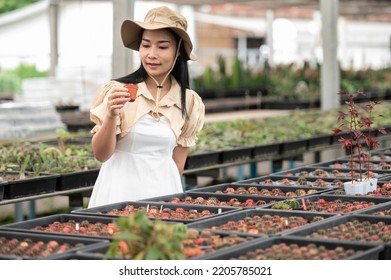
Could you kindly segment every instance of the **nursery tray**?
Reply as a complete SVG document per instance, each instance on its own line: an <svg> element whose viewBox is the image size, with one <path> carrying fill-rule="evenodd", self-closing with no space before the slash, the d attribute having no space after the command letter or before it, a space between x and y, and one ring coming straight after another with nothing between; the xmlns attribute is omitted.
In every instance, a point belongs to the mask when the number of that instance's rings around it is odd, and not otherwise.
<svg viewBox="0 0 391 280"><path fill-rule="evenodd" d="M355 214L359 214L372 215L379 217L391 217L391 201L384 203L371 207L367 209L362 209L355 212ZM388 210L390 211L390 215L381 215L375 213L383 210Z"/></svg>
<svg viewBox="0 0 391 280"><path fill-rule="evenodd" d="M391 200L391 189L384 189L383 186L385 184L390 184L389 182L379 181L377 181L377 183L376 190L368 193L366 194L359 194L353 195L355 194L349 194L349 196L353 196L363 198L368 197L381 198L387 200ZM343 188L339 189L335 189L327 192L322 193L325 194L344 196L348 195Z"/></svg>
<svg viewBox="0 0 391 280"><path fill-rule="evenodd" d="M131 205L138 208L142 207L150 209L153 207L157 208L159 212L161 209L168 208L172 210L182 209L186 211L192 210L196 210L197 213L201 213L204 209L210 211L211 215L206 216L195 219L181 219L180 217L176 218L165 218L148 216L152 221L157 219L165 221L187 223L207 219L214 216L218 216L235 211L241 210L240 208L230 207L211 207L204 205L187 205L183 204L181 205L169 203L150 202L138 201L125 201L96 207L88 208L77 210L72 211L72 214L85 215L99 216L108 217L120 217L113 214L108 214L106 213L117 208L119 210L124 208L129 205Z"/></svg>
<svg viewBox="0 0 391 280"><path fill-rule="evenodd" d="M381 177L379 180L383 181L385 183L391 183L391 173L390 175L386 175Z"/></svg>
<svg viewBox="0 0 391 280"><path fill-rule="evenodd" d="M253 156L251 156L255 159L272 159L275 157L280 155L281 151L281 143L272 143L274 144L257 145L253 147Z"/></svg>
<svg viewBox="0 0 391 280"><path fill-rule="evenodd" d="M253 147L234 147L228 150L222 150L221 153L221 162L224 163L228 163L242 160L246 160L251 159L253 152Z"/></svg>
<svg viewBox="0 0 391 280"><path fill-rule="evenodd" d="M316 194L322 193L333 189L334 188L314 187L308 187L304 186L298 187L294 187L276 186L247 184L231 183L233 184L227 183L222 184L209 186L191 190L186 193L215 193L227 195L240 196L242 195L255 197L260 196L268 196L285 199L292 196L282 195L278 196L278 195L257 194L257 193L252 194L248 192L250 188L254 189L255 188L258 192L262 190L266 190L272 192L278 189L285 193L285 194L289 192L294 192L298 190L303 190L307 193L309 191L315 191L315 193L307 194L300 196L294 196L299 197ZM243 194L237 193L226 193L227 188L231 188L236 192L240 188L244 189L247 192Z"/></svg>
<svg viewBox="0 0 391 280"><path fill-rule="evenodd" d="M352 214L354 215L346 215L337 217L317 224L311 225L307 227L288 232L287 235L291 235L296 236L308 238L320 240L325 240L321 237L314 238L308 236L319 230L331 228L355 220L355 219L361 222L365 221L369 221L371 223L383 222L390 226L391 222L391 217L381 217L370 215ZM387 242L379 243L366 241L348 240L341 240L328 236L326 240L334 240L340 242L350 242L356 244L367 244L378 245L380 244L384 246L383 250L380 253L379 259L384 259L391 260L391 241Z"/></svg>
<svg viewBox="0 0 391 280"><path fill-rule="evenodd" d="M216 252L208 255L204 258L207 260L222 260L239 259L240 257L245 255L249 252L255 251L257 249L263 249L272 247L274 245L282 243L289 244L296 244L300 246L306 246L310 244L314 244L317 246L323 246L329 249L334 249L337 247L342 247L346 250L351 249L358 251L360 251L346 259L353 260L378 260L380 253L383 249L383 245L361 244L354 244L346 242L338 242L330 240L314 240L310 239L291 236L276 236L276 237L265 239L261 239L251 243L252 244L243 244L227 250L223 252Z"/></svg>
<svg viewBox="0 0 391 280"><path fill-rule="evenodd" d="M308 143L308 139L295 139L297 140L292 140L283 142L281 146L281 155L286 156L294 155L298 155L302 154L307 151Z"/></svg>
<svg viewBox="0 0 391 280"><path fill-rule="evenodd" d="M343 187L343 182L349 181L351 179L335 178L307 178L305 183L300 182L298 176L294 176L276 175L272 174L270 175L248 179L240 181L234 182L234 184L245 184L262 185L294 187L304 186L308 187L312 187L327 188L327 189L334 188L341 188L335 183L341 184L341 187Z"/></svg>
<svg viewBox="0 0 391 280"><path fill-rule="evenodd" d="M210 204L207 200L212 198L217 199L221 203L228 204L223 206L233 207L241 209L241 208L256 207L265 207L271 203L285 199L285 198L261 196L242 195L238 196L229 195L221 194L217 194L198 192L187 192L183 193L179 193L170 195L162 196L141 200L141 201L145 201L165 203L172 203L182 205L202 205L210 207L222 207L215 204ZM185 202L186 197L190 199L203 198L204 202L196 202L188 201L190 202ZM256 205L246 205L248 204L247 200L252 200ZM237 206L235 206L229 204L235 200L237 204L242 204ZM173 199L178 199L181 200L177 202L173 202ZM243 206L243 204L247 204Z"/></svg>
<svg viewBox="0 0 391 280"><path fill-rule="evenodd" d="M346 169L350 170L349 164L350 160L348 159L336 159L338 160L333 160L324 162L316 163L308 165L310 167L316 167L338 169ZM373 164L373 167L371 167L371 171L387 171L391 172L391 169L386 169L382 167L384 166L379 165L380 163L385 161L380 161L370 160L369 162ZM363 164L362 168L363 170L367 170ZM355 166L354 170L359 170ZM358 163L357 159L353 162ZM386 163L389 165L390 167L390 163Z"/></svg>
<svg viewBox="0 0 391 280"><path fill-rule="evenodd" d="M36 195L54 192L56 189L57 178L61 175L57 174L42 173L38 176L33 176L31 173L27 173L28 177L24 179L7 180L8 183L4 186L4 199L11 199ZM20 173L10 171L5 174L15 176L17 179ZM0 172L0 176L5 173Z"/></svg>
<svg viewBox="0 0 391 280"><path fill-rule="evenodd" d="M346 195L346 196L331 195L327 193L323 193L318 195L307 196L300 199L295 199L300 203L300 208L289 210L290 211L303 211L303 200L306 205L307 209L309 207L309 203L319 201L317 200L322 199L327 202L334 201L338 201L354 203L355 202L361 202L374 203L375 205L368 207L368 209L377 205L390 201L387 199L375 197L364 197L350 196ZM316 213L338 213L338 212L327 209L323 211L318 211L304 210L309 211ZM349 212L344 213L340 213L340 214L344 215L349 214L356 213L356 211L363 209L362 207L361 209L353 210ZM274 205L269 205L265 208L270 208Z"/></svg>
<svg viewBox="0 0 391 280"><path fill-rule="evenodd" d="M379 149L371 150L371 161L381 162L379 161L381 161L389 163L391 162L391 149L389 148L383 148ZM350 160L351 156L350 154L340 158L338 159L346 160ZM358 154L356 153L352 155L354 156L353 157L358 159Z"/></svg>
<svg viewBox="0 0 391 280"><path fill-rule="evenodd" d="M65 255L69 254L74 253L81 249L91 249L100 248L104 244L111 244L106 240L100 240L88 238L81 237L61 236L56 236L44 234L13 231L6 231L0 230L0 238L12 239L16 239L22 241L28 239L35 243L42 240L45 244L51 241L57 241L60 245L66 243L70 245L82 244L82 247L72 248L62 253L57 253L46 256L34 257L21 254L22 255L6 254L0 254L0 259L45 259L62 259Z"/></svg>
<svg viewBox="0 0 391 280"><path fill-rule="evenodd" d="M238 221L243 219L247 217L262 216L267 215L284 217L288 217L297 216L310 220L316 217L321 217L325 219L333 218L337 216L337 214L323 213L319 213L300 211L294 212L292 215L292 211L281 210L267 209L246 209L244 210L228 214L221 217L212 218L208 219L208 220L190 223L187 225L191 228L206 229L211 229L216 232L228 232L232 234L238 234L248 236L269 236L280 235L285 232L291 231L293 229L288 229L278 232L266 234L258 233L252 233L235 230L230 231L226 230L218 229L212 229L213 226L219 226L224 225L232 221ZM298 227L305 227L312 223L308 224ZM319 223L317 221L313 223Z"/></svg>
<svg viewBox="0 0 391 280"><path fill-rule="evenodd" d="M331 143L332 139L332 136L330 135L316 135L318 136L313 136L309 138L307 138L307 141L308 149L315 149L329 147Z"/></svg>
<svg viewBox="0 0 391 280"><path fill-rule="evenodd" d="M300 168L295 168L287 170L274 173L274 175L280 176L293 177L301 177L303 176L307 178L319 178L344 179L351 180L351 175L348 173L352 170L348 168L340 168L318 167L298 167ZM375 178L380 179L386 175L391 175L391 170L376 170L372 171L375 176ZM314 173L318 170L322 170L324 173L318 175ZM358 174L359 172L358 168L353 170ZM333 171L339 171L339 174L334 174ZM363 175L364 177L364 172Z"/></svg>
<svg viewBox="0 0 391 280"><path fill-rule="evenodd" d="M213 236L212 240L214 240L210 246L200 246L202 251L203 251L203 255L196 256L192 257L187 257L186 260L201 260L210 254L217 252L223 252L230 248L253 242L263 237L253 236L245 236L245 237L232 234L225 232L217 232L211 231ZM69 255L63 255L67 259L71 258L76 259L113 259L112 257L105 258L107 257L105 255L111 243L98 244L100 245L92 248L83 248L75 254ZM225 242L220 245L217 241L217 235L222 239L233 237L237 236L244 240L240 243L235 244L231 244L231 242ZM114 259L122 259L124 258L119 257ZM200 233L201 231L199 228L198 230Z"/></svg>
<svg viewBox="0 0 391 280"><path fill-rule="evenodd" d="M99 173L100 169L101 168L98 168L94 169L79 171L72 172L61 174L60 175L57 179L56 190L60 191L79 188L94 185Z"/></svg>
<svg viewBox="0 0 391 280"><path fill-rule="evenodd" d="M105 217L91 216L72 214L56 214L50 216L33 219L25 221L8 224L0 226L0 230L7 230L25 232L38 233L51 235L58 236L68 236L89 238L94 239L106 240L110 240L113 238L111 236L97 235L92 235L71 233L42 231L34 229L34 227L39 226L45 227L55 222L63 223L72 220L78 223L84 220L88 221L90 223L101 223L106 225L114 222L118 219L114 217Z"/></svg>
<svg viewBox="0 0 391 280"><path fill-rule="evenodd" d="M5 181L0 181L0 201L2 201L4 196L5 185L9 183Z"/></svg>
<svg viewBox="0 0 391 280"><path fill-rule="evenodd" d="M216 165L220 163L220 156L221 152L219 151L209 151L211 152L206 152L194 154L191 154L187 157L185 165L185 170L189 170L203 167Z"/></svg>

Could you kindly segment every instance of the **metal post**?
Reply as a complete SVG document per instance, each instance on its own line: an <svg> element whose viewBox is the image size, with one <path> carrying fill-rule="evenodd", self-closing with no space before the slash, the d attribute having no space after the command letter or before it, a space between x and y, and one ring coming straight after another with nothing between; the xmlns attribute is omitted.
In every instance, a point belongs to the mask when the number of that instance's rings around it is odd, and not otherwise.
<svg viewBox="0 0 391 280"><path fill-rule="evenodd" d="M250 163L250 176L251 178L255 178L258 177L257 168L257 162L254 162Z"/></svg>
<svg viewBox="0 0 391 280"><path fill-rule="evenodd" d="M125 19L134 19L134 4L135 0L124 1L122 0L113 0L113 43L112 66L112 77L120 77L125 75L133 71L133 51L124 47L121 37L120 29L122 24Z"/></svg>
<svg viewBox="0 0 391 280"><path fill-rule="evenodd" d="M59 0L50 0L49 11L49 17L50 39L50 67L49 72L50 76L54 77L56 73L56 69L58 64L58 22Z"/></svg>
<svg viewBox="0 0 391 280"><path fill-rule="evenodd" d="M29 201L29 208L28 215L28 219L32 219L36 218L36 207L35 200L31 200L33 201Z"/></svg>
<svg viewBox="0 0 391 280"><path fill-rule="evenodd" d="M23 202L17 202L19 203L15 203L14 208L15 208L15 212L14 221L16 222L20 222L24 220L23 209Z"/></svg>
<svg viewBox="0 0 391 280"><path fill-rule="evenodd" d="M320 0L320 4L322 19L322 34L323 60L321 70L321 109L324 111L340 107L339 102L340 98L338 94L337 94L340 88L340 78L339 67L337 58L338 40L338 0Z"/></svg>

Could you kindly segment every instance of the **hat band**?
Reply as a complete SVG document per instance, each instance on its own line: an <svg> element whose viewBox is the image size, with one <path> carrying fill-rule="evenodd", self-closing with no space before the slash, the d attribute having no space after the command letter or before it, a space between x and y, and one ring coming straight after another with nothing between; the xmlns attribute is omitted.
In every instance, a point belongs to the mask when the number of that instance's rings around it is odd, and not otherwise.
<svg viewBox="0 0 391 280"><path fill-rule="evenodd" d="M169 27L173 27L180 28L186 30L186 26L182 23L182 20L178 18L176 21L171 20L173 19L167 20L167 18L165 17L161 17L157 16L149 20L146 20L146 22L153 24L155 23L167 25L168 29Z"/></svg>

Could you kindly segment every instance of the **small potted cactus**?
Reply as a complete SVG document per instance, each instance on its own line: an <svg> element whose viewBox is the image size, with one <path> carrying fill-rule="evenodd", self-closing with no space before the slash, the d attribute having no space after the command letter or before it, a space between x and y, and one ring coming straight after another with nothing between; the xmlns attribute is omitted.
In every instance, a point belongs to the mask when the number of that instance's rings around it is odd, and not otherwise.
<svg viewBox="0 0 391 280"><path fill-rule="evenodd" d="M377 186L377 179L372 177L370 168L371 150L379 147L380 145L373 135L374 129L374 121L375 117L382 117L382 115L374 115L374 107L382 102L378 101L371 101L362 105L355 103L355 98L361 95L366 95L360 91L353 93L348 93L340 90L339 94L347 97L345 104L345 111L338 111L338 127L333 130L334 135L344 132L346 136L341 136L338 140L341 144L342 149L349 151L350 155L351 181L344 183L345 193L353 195L360 194L362 195L375 190ZM358 178L354 176L354 162L358 162L358 167L359 173ZM381 134L386 134L385 128L378 124L377 129Z"/></svg>

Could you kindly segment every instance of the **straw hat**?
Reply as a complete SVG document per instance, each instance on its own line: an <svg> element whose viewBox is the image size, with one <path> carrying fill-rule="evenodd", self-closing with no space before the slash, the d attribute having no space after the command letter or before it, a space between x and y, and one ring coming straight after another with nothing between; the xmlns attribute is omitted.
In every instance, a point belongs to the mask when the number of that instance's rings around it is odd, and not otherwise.
<svg viewBox="0 0 391 280"><path fill-rule="evenodd" d="M175 11L168 8L169 7L162 6L150 10L145 17L143 22L136 21L130 20L125 20L122 25L121 30L121 34L123 43L125 47L135 50L138 50L140 43L140 34L143 29L152 30L162 29L165 28L169 28L175 32L182 40L187 54L187 58L191 60L197 60L196 56L192 54L193 45L189 36L187 32L187 21L184 16Z"/></svg>

